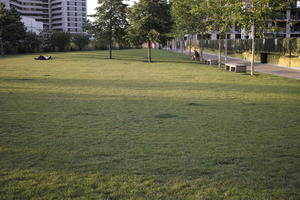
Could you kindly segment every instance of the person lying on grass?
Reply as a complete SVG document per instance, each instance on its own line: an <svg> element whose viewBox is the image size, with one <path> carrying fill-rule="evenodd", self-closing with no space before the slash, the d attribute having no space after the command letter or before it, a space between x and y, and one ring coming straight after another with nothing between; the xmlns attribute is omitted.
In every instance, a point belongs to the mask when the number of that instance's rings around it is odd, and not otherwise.
<svg viewBox="0 0 300 200"><path fill-rule="evenodd" d="M35 58L35 60L48 60L52 59L51 56L44 56L40 55L39 57Z"/></svg>

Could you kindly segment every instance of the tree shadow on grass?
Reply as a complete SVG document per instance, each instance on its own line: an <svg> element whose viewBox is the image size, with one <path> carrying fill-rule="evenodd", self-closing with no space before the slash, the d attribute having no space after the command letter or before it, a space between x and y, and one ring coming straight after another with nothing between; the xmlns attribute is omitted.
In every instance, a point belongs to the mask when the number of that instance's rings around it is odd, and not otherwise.
<svg viewBox="0 0 300 200"><path fill-rule="evenodd" d="M206 91L217 92L221 91L226 92L242 92L246 90L249 92L262 93L292 94L299 94L299 87L295 86L287 85L259 85L259 88L256 84L236 83L226 83L210 82L206 83L200 82L182 82L178 81L168 82L160 81L138 80L107 80L73 79L59 79L50 77L46 77L42 75L40 78L22 77L12 77L0 78L0 81L9 82L31 82L40 84L46 86L60 86L58 87L66 86L79 87L83 89L86 88L93 89L91 88L108 87L125 88L129 89L138 90L146 90L151 89L163 91L175 90L196 91ZM203 106L201 105L191 104L190 106ZM24 88L25 89L29 87L20 87L20 89Z"/></svg>

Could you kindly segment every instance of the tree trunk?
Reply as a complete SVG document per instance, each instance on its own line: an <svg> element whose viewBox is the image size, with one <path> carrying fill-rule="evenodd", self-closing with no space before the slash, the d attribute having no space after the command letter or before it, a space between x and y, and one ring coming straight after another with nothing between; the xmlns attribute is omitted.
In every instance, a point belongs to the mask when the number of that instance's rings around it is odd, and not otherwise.
<svg viewBox="0 0 300 200"><path fill-rule="evenodd" d="M181 49L181 53L185 52L184 51L184 39L181 39L180 42Z"/></svg>
<svg viewBox="0 0 300 200"><path fill-rule="evenodd" d="M111 24L112 18L112 0L110 0L109 3L110 7L109 14L109 59L112 59L112 22Z"/></svg>
<svg viewBox="0 0 300 200"><path fill-rule="evenodd" d="M228 43L227 34L225 34L225 40L224 47L225 61L223 62L227 63L228 49Z"/></svg>
<svg viewBox="0 0 300 200"><path fill-rule="evenodd" d="M148 62L151 63L152 62L151 57L151 41L148 41Z"/></svg>
<svg viewBox="0 0 300 200"><path fill-rule="evenodd" d="M292 41L289 37L289 56L291 59L292 55Z"/></svg>
<svg viewBox="0 0 300 200"><path fill-rule="evenodd" d="M112 59L112 33L110 29L109 36L109 59Z"/></svg>
<svg viewBox="0 0 300 200"><path fill-rule="evenodd" d="M255 53L255 27L253 24L251 28L252 30L252 51L251 66L251 76L255 75L254 74L254 69L255 71L254 67Z"/></svg>
<svg viewBox="0 0 300 200"><path fill-rule="evenodd" d="M203 60L203 50L202 43L201 43L203 40L203 33L201 33L201 37L199 42L200 54L200 62L204 61Z"/></svg>
<svg viewBox="0 0 300 200"><path fill-rule="evenodd" d="M218 61L218 65L220 69L221 67L221 36L219 33L219 48Z"/></svg>
<svg viewBox="0 0 300 200"><path fill-rule="evenodd" d="M191 46L192 40L192 39L193 38L189 37L189 55L191 58L192 45Z"/></svg>
<svg viewBox="0 0 300 200"><path fill-rule="evenodd" d="M0 50L1 56L4 56L4 46L3 41L1 36L0 39Z"/></svg>

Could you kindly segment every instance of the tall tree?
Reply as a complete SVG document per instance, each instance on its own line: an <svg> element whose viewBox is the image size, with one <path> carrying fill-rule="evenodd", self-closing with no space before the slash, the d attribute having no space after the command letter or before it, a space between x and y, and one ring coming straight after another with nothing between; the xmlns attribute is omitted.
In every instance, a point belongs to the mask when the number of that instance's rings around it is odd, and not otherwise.
<svg viewBox="0 0 300 200"><path fill-rule="evenodd" d="M148 43L148 62L152 62L151 47L152 42L163 42L167 39L166 35L171 32L172 26L172 20L171 16L170 5L167 0L141 0L129 9L128 14L129 21L131 26L128 27L127 32L128 33L127 38L132 44L137 44Z"/></svg>
<svg viewBox="0 0 300 200"><path fill-rule="evenodd" d="M125 34L125 30L128 25L126 14L126 9L127 5L122 2L122 0L98 0L99 7L96 8L97 12L93 17L95 17L95 21L87 23L86 28L89 33L96 35L106 36L108 42L109 54L109 58L112 59L112 48L114 39L118 43L122 43L123 38Z"/></svg>
<svg viewBox="0 0 300 200"><path fill-rule="evenodd" d="M251 71L251 75L254 75L254 68L255 46L255 38L258 36L263 37L263 34L268 28L271 32L273 28L268 25L277 18L276 16L280 15L281 11L286 7L290 5L295 0L275 0L277 1L271 0L246 0L242 1L236 0L235 5L236 8L240 8L238 12L236 12L238 19L237 21L239 25L247 31L251 33L252 43L252 48Z"/></svg>
<svg viewBox="0 0 300 200"><path fill-rule="evenodd" d="M1 55L5 54L4 53L4 49L9 50L7 49L13 48L13 51L17 51L18 46L20 42L24 37L26 32L26 29L24 25L21 21L21 17L20 15L15 8L7 9L5 9L3 4L1 2L0 5L0 47Z"/></svg>

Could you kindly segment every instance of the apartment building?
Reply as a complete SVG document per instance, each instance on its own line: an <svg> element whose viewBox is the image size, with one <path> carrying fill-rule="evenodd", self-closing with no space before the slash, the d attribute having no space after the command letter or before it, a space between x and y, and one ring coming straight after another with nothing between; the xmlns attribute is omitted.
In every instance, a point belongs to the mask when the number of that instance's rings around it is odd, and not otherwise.
<svg viewBox="0 0 300 200"><path fill-rule="evenodd" d="M43 23L43 28L45 29L68 32L73 34L80 33L84 32L82 28L83 25L86 20L87 14L86 4L86 0L0 0L7 8L14 7L21 13L21 16L29 17L35 19L35 21Z"/></svg>

